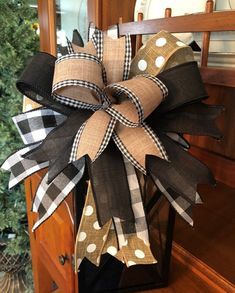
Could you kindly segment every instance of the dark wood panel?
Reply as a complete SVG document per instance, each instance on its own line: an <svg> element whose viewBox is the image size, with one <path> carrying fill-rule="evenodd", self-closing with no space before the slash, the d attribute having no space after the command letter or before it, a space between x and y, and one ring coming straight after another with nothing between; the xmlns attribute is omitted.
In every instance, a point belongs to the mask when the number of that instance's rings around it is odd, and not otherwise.
<svg viewBox="0 0 235 293"><path fill-rule="evenodd" d="M214 153L209 152L206 150L196 147L191 147L190 149L190 153L205 163L210 169L213 173L216 179L217 180L231 187L235 188L235 176L232 175L235 174L235 160L232 160L221 156Z"/></svg>
<svg viewBox="0 0 235 293"><path fill-rule="evenodd" d="M98 28L102 28L102 19L101 15L102 9L102 0L87 0L87 5L88 21L91 22L95 23L95 24Z"/></svg>
<svg viewBox="0 0 235 293"><path fill-rule="evenodd" d="M196 14L190 15L180 16L169 18L164 18L151 20L147 20L137 23L134 27L132 23L120 24L120 34L123 35L129 32L131 35L142 34L153 34L161 30L166 30L170 32L194 32L217 31L231 31L235 30L235 11L228 11L224 12L220 12L201 14Z"/></svg>
<svg viewBox="0 0 235 293"><path fill-rule="evenodd" d="M103 30L107 30L109 26L116 24L119 22L119 18L122 17L123 22L127 22L135 20L134 19L134 9L136 0L111 0L113 1L107 0L88 0L88 15L89 21L91 21L95 23L99 28Z"/></svg>
<svg viewBox="0 0 235 293"><path fill-rule="evenodd" d="M235 69L229 68L224 68L206 67L201 67L200 70L202 77L203 81L208 84L211 84L224 86L231 87L235 87Z"/></svg>
<svg viewBox="0 0 235 293"><path fill-rule="evenodd" d="M103 0L102 7L102 28L103 30L107 30L110 25L116 24L119 22L119 18L122 17L122 21L125 22L133 21L134 19L134 14L135 0L121 0L123 1L117 0L111 0L113 1L107 0Z"/></svg>
<svg viewBox="0 0 235 293"><path fill-rule="evenodd" d="M176 224L174 236L174 240L180 245L196 257L205 263L232 283L235 284L235 256L234 252L235 234L235 215L234 211L235 203L235 189L219 183L216 188L205 185L200 185L198 191L202 198L204 203L195 207L193 212L194 218L194 228L191 227L179 217L176 217Z"/></svg>
<svg viewBox="0 0 235 293"><path fill-rule="evenodd" d="M141 293L206 293L214 293L225 292L218 288L219 287L212 286L202 279L196 274L188 267L187 267L179 261L174 258L173 257L172 264L170 278L169 286L165 288L161 288L144 291L138 292Z"/></svg>
<svg viewBox="0 0 235 293"><path fill-rule="evenodd" d="M225 106L225 111L217 120L217 124L223 136L223 139L219 141L209 137L197 136L185 136L191 144L208 150L219 154L228 158L235 159L235 147L234 149L235 141L235 133L234 129L235 121L235 88L221 86L215 85L206 85L207 90L210 98L206 100L206 103L211 104L220 104Z"/></svg>

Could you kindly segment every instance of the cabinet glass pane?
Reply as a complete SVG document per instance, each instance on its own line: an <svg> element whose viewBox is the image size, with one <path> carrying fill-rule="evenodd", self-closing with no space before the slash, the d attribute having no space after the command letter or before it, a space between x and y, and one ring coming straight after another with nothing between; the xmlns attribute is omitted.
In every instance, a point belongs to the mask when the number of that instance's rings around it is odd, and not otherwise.
<svg viewBox="0 0 235 293"><path fill-rule="evenodd" d="M57 44L63 47L67 45L66 40L66 36L72 42L73 29L77 29L86 43L87 35L88 22L87 11L87 0L56 0L56 18L57 40Z"/></svg>

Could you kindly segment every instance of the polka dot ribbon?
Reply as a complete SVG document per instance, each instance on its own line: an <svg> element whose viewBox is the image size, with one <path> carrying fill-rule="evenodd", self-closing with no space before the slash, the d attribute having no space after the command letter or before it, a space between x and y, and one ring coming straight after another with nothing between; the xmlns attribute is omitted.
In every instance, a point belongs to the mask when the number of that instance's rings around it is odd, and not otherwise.
<svg viewBox="0 0 235 293"><path fill-rule="evenodd" d="M156 75L165 70L183 63L189 62L194 60L193 55L192 49L188 46L179 40L174 36L165 31L160 31L159 33L151 37L140 49L136 55L133 59L131 63L130 73L130 77L135 76L141 74L147 74Z"/></svg>
<svg viewBox="0 0 235 293"><path fill-rule="evenodd" d="M102 227L99 226L97 219L97 214L94 200L91 185L89 184L85 206L83 211L82 218L76 238L75 251L75 270L78 271L83 258L86 258L97 266L99 266L102 254L108 253L124 263L129 267L130 266L138 264L152 264L157 262L152 253L150 247L148 236L146 241L138 237L138 233L133 233L125 235L118 235L118 223L117 219L110 220ZM124 241L120 240L122 237Z"/></svg>

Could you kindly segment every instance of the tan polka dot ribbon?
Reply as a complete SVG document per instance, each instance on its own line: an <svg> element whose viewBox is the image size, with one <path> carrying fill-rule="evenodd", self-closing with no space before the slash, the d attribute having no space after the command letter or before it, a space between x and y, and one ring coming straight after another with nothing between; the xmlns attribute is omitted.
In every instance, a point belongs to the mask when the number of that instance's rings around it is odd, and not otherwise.
<svg viewBox="0 0 235 293"><path fill-rule="evenodd" d="M145 154L153 155L167 160L167 154L158 137L144 121L167 96L167 88L155 75L168 68L193 59L191 49L168 33L163 31L151 38L130 63L131 52L130 47L130 40L128 36L117 39L110 38L99 31L95 31L91 40L84 49L73 45L74 53L61 57L56 61L53 85L53 97L62 103L80 108L93 110L94 114L82 125L78 131L73 144L70 161L75 161L87 154L93 163L102 153L112 138L126 159L124 159L130 192L132 209L134 214L135 223L115 217L111 219L101 227L97 220L97 212L90 183L88 189L87 196L76 240L75 257L77 270L84 256L97 266L103 253L108 253L123 262L128 266L139 264L148 264L157 262L151 251L148 236L148 229L138 180L135 171L135 167L145 174Z"/></svg>
<svg viewBox="0 0 235 293"><path fill-rule="evenodd" d="M156 75L162 71L180 64L194 60L193 53L192 49L181 41L171 34L165 31L160 31L159 33L153 36L148 40L146 44L142 46L136 55L131 62L130 77L135 76L139 74L147 74Z"/></svg>
<svg viewBox="0 0 235 293"><path fill-rule="evenodd" d="M82 218L76 238L75 251L75 271L79 270L79 266L83 258L85 257L95 265L99 266L102 253L103 254L108 253L124 263L129 267L130 266L138 264L149 264L156 263L157 261L152 254L148 238L148 233L146 220L143 207L142 201L136 203L136 199L135 195L132 195L133 207L136 219L136 233L124 234L121 220L117 218L109 221L102 227L99 226L97 219L97 214L91 186L89 183L86 201L83 211ZM134 168L130 163L126 162L126 165L130 168ZM140 213L142 217L138 217ZM134 174L130 176L134 177Z"/></svg>

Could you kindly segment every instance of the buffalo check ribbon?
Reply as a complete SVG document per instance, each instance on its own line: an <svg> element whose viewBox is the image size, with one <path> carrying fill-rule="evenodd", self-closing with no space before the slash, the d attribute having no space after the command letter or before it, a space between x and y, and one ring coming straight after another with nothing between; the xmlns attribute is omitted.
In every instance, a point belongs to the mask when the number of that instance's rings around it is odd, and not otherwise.
<svg viewBox="0 0 235 293"><path fill-rule="evenodd" d="M130 36L113 39L97 29L93 29L90 40L84 48L68 41L68 54L57 59L49 54L39 53L32 60L17 83L18 90L44 107L18 115L13 119L26 147L12 155L3 163L2 168L11 172L9 187L13 186L40 169L49 167L39 186L34 199L32 211L39 213L39 218L33 227L33 231L49 217L83 177L90 178L87 195L77 236L75 250L76 270L84 257L99 266L101 254L108 253L129 266L137 264L149 264L157 261L151 252L143 199L144 195L137 174L137 170L151 179L183 219L192 225L192 207L201 200L196 188L198 183L214 183L214 179L208 168L189 154L185 149L190 147L181 134L208 135L218 138L220 134L215 125L214 121L221 111L221 107L207 105L201 102L207 97L197 65L193 60L192 50L169 33L162 31L155 35L141 48L132 61Z"/></svg>
<svg viewBox="0 0 235 293"><path fill-rule="evenodd" d="M20 135L22 140L26 146L10 156L6 160L1 167L4 170L11 172L9 183L9 188L13 187L19 183L32 174L40 170L49 166L49 161L45 160L38 162L34 160L30 160L22 157L27 154L39 146L41 142L52 130L63 122L67 117L51 109L45 108L40 108L35 110L29 111L25 113L20 114L12 118L15 125Z"/></svg>

